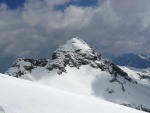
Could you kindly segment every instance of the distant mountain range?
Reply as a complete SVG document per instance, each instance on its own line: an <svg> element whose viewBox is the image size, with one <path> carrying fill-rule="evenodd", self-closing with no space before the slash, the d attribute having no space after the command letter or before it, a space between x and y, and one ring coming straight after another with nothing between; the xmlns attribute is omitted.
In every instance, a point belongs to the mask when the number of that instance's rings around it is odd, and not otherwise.
<svg viewBox="0 0 150 113"><path fill-rule="evenodd" d="M124 54L116 56L118 55L106 54L102 55L105 56L105 57L113 62L118 65L122 66L126 66L131 67L138 68L142 69L140 68L149 68L150 66L150 54L138 54L130 53L126 53Z"/></svg>

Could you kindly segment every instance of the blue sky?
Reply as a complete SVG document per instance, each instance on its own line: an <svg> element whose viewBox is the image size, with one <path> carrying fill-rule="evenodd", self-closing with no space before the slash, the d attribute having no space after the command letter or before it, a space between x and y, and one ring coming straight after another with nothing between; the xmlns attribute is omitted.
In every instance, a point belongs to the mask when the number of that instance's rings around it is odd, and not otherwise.
<svg viewBox="0 0 150 113"><path fill-rule="evenodd" d="M0 0L0 3L7 3L8 9L5 4L0 4L0 63L0 72L4 71L13 64L11 62L15 62L17 58L47 58L51 59L51 54L57 49L59 45L64 44L68 40L74 37L78 37L83 39L87 41L94 49L100 53L106 53L119 54L129 52L137 53L148 52L150 53L150 14L150 0L26 0ZM24 6L24 2L26 5Z"/></svg>
<svg viewBox="0 0 150 113"><path fill-rule="evenodd" d="M19 6L22 6L24 4L25 0L0 0L0 3L4 3L8 5L7 6L11 9L15 9Z"/></svg>
<svg viewBox="0 0 150 113"><path fill-rule="evenodd" d="M70 5L72 5L84 7L90 7L97 6L98 2L98 0L79 0L77 1L71 1L65 4L61 5L58 5L54 8L57 10L63 10Z"/></svg>
<svg viewBox="0 0 150 113"><path fill-rule="evenodd" d="M65 4L61 5L57 5L56 9L62 10L69 6L70 5L82 6L85 7L96 6L98 2L98 0L79 0L75 1L71 1ZM7 6L11 9L16 9L18 7L22 7L26 0L0 0L0 3L4 3L8 5Z"/></svg>

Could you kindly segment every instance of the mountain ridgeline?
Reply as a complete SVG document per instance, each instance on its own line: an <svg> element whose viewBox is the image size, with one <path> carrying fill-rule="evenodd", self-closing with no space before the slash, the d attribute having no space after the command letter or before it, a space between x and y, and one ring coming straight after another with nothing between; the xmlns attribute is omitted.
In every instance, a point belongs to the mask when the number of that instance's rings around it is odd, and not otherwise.
<svg viewBox="0 0 150 113"><path fill-rule="evenodd" d="M141 69L142 67L142 69L147 68L149 68L150 66L150 54L138 54L130 53L126 53L121 55L116 56L109 54L104 54L104 56L112 61L116 64L118 65L132 67Z"/></svg>
<svg viewBox="0 0 150 113"><path fill-rule="evenodd" d="M93 50L93 48L88 45L85 41L79 38L74 38L70 40L65 44L60 46L57 50L53 52L51 60L45 58L39 59L35 59L21 58L16 61L5 73L5 74L19 78L25 79L27 80L39 82L59 89L86 96L92 96L105 99L105 100L120 104L126 106L134 108L140 110L150 112L150 97L149 99L150 92L149 87L150 89L150 84L143 84L144 82L149 83L149 74L143 75L147 77L141 80L142 73L133 71L126 68L122 67L116 65L110 61L105 59L99 54Z"/></svg>
<svg viewBox="0 0 150 113"><path fill-rule="evenodd" d="M129 81L133 81L132 80L128 75L128 74L121 69L116 65L111 62L106 60L101 57L101 55L94 51L84 40L77 38L73 38L73 39L68 41L67 44L60 46L52 55L52 60L46 59L47 58L39 59L35 59L19 58L13 65L6 73L10 75L11 76L19 77L27 73L27 72L31 73L34 68L41 67L46 67L44 68L48 71L52 71L53 69L57 69L57 72L59 75L63 73L63 72L65 73L68 71L64 68L67 66L74 67L78 69L80 69L80 66L85 65L89 65L93 68L96 68L101 70L102 71L106 71L115 77L118 76L122 76ZM11 71L12 70L14 71Z"/></svg>

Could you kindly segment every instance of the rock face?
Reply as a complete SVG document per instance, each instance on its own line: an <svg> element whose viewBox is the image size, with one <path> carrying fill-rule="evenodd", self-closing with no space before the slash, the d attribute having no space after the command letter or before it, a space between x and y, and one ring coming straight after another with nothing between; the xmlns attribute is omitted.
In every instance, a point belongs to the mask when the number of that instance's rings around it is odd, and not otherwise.
<svg viewBox="0 0 150 113"><path fill-rule="evenodd" d="M138 110L139 110L150 113L150 109L147 108L142 105L137 106L133 104L134 105L128 104L121 104L128 107L134 108Z"/></svg>
<svg viewBox="0 0 150 113"><path fill-rule="evenodd" d="M17 77L21 77L21 76L26 74L27 72L31 73L33 69L34 69L38 67L45 67L47 64L49 60L45 58L41 59L31 59L23 58L19 58L7 72L6 70L6 74L10 75L11 76Z"/></svg>
<svg viewBox="0 0 150 113"><path fill-rule="evenodd" d="M89 45L84 41L78 38L73 38L73 39L68 41L67 44L61 46L53 53L52 57L52 61L49 63L48 68L50 70L52 70L54 68L58 68L60 71L60 75L62 72L66 72L65 68L67 65L71 67L75 67L79 69L80 66L82 65L86 65L90 64L92 67L97 68L98 68L98 64L97 66L96 61L100 61L101 58L100 55L95 52L94 51L91 47L87 46Z"/></svg>

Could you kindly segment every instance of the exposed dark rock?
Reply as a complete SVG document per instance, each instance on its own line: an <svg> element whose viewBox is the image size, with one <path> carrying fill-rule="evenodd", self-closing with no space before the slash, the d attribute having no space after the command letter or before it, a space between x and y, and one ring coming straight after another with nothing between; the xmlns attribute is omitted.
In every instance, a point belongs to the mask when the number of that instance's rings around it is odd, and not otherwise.
<svg viewBox="0 0 150 113"><path fill-rule="evenodd" d="M111 65L114 71L118 73L120 75L126 77L128 76L128 74L122 70L117 66L115 64L111 63Z"/></svg>
<svg viewBox="0 0 150 113"><path fill-rule="evenodd" d="M31 73L31 71L35 68L39 67L43 67L47 65L48 61L49 60L45 58L41 59L29 59L22 58L18 59L13 65L12 68L18 68L14 70L17 70L15 71L11 74L10 75L9 70L6 72L7 74L18 78L19 77L25 74L26 72L26 71L30 73Z"/></svg>
<svg viewBox="0 0 150 113"><path fill-rule="evenodd" d="M57 53L54 52L52 55L52 60L56 59L57 57Z"/></svg>
<svg viewBox="0 0 150 113"><path fill-rule="evenodd" d="M125 89L123 83L116 78L112 78L112 80L110 80L111 83L116 82L120 84L121 86L122 91L126 92L125 91Z"/></svg>
<svg viewBox="0 0 150 113"><path fill-rule="evenodd" d="M25 70L29 71L31 74L31 70L34 69L34 66L24 66Z"/></svg>
<svg viewBox="0 0 150 113"><path fill-rule="evenodd" d="M38 60L32 59L22 59L26 62L30 62L33 66L37 66L44 67L48 62L46 58L42 58L44 59L36 59Z"/></svg>
<svg viewBox="0 0 150 113"><path fill-rule="evenodd" d="M20 69L19 71L15 73L17 74L13 77L16 77L18 78L22 75L24 75L24 72L20 72L22 71Z"/></svg>
<svg viewBox="0 0 150 113"><path fill-rule="evenodd" d="M107 87L106 91L111 94L116 92L115 91L115 90L108 88Z"/></svg>
<svg viewBox="0 0 150 113"><path fill-rule="evenodd" d="M127 104L123 103L124 104L120 104L128 107L134 108L138 110L139 110L150 113L150 109L145 107L146 106L140 105L136 106L136 105Z"/></svg>
<svg viewBox="0 0 150 113"><path fill-rule="evenodd" d="M139 75L140 79L146 79L150 80L150 76L138 73L137 74Z"/></svg>

